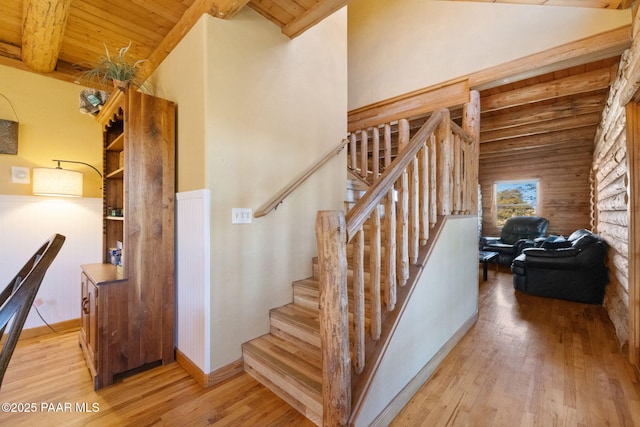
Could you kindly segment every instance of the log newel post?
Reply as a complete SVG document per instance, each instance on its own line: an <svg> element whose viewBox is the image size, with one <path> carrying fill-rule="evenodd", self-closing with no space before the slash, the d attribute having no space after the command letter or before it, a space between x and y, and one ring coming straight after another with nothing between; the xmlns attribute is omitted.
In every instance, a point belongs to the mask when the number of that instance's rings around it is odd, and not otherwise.
<svg viewBox="0 0 640 427"><path fill-rule="evenodd" d="M436 135L437 155L436 159L437 167L437 206L439 215L451 215L452 211L453 164L453 146L449 111L445 110L444 118L436 130Z"/></svg>
<svg viewBox="0 0 640 427"><path fill-rule="evenodd" d="M322 388L323 398L323 426L341 426L347 424L351 410L351 365L349 347L349 329L347 283L347 254L346 250L347 238L344 213L340 211L321 211L317 213L316 226L320 288L320 333L323 374Z"/></svg>
<svg viewBox="0 0 640 427"><path fill-rule="evenodd" d="M479 204L477 188L479 179L478 173L479 169L480 121L480 95L478 91L474 90L470 92L470 101L463 106L463 116L462 125L463 129L473 136L473 141L469 150L471 157L470 161L471 167L468 178L473 182L469 187L471 200L471 208L472 213L478 213Z"/></svg>

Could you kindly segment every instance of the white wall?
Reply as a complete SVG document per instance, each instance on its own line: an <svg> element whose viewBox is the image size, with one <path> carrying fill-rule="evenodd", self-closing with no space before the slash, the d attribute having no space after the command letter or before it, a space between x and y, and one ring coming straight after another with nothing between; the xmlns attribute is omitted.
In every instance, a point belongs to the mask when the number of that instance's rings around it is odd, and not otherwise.
<svg viewBox="0 0 640 427"><path fill-rule="evenodd" d="M312 258L316 253L314 222L319 209L342 209L346 184L346 153L337 156L305 183L271 214L244 225L231 225L232 207L244 207L256 210L287 184L334 147L346 134L347 104L346 9L341 10L294 40L281 35L280 28L247 7L231 20L221 20L205 15L158 69L154 77L157 95L176 101L178 105L178 159L190 156L196 160L193 164L178 162L178 191L199 190L192 187L191 167L198 175L199 159L204 161L204 187L211 191L211 281L210 285L211 341L210 370L215 370L242 357L240 344L269 331L268 313L270 309L292 301L292 281L310 276ZM185 128L189 128L189 137L185 136Z"/></svg>
<svg viewBox="0 0 640 427"><path fill-rule="evenodd" d="M67 237L61 250L49 269L41 285L36 301L40 312L49 324L80 318L81 291L80 278L81 273L80 264L102 262L102 200L95 198L50 198L35 196L10 196L0 195L0 235L2 239L0 250L0 285L4 288L43 243L55 232ZM32 308L25 325L25 329L45 325Z"/></svg>
<svg viewBox="0 0 640 427"><path fill-rule="evenodd" d="M0 93L9 99L19 118L18 155L0 154L0 285L3 289L36 250L54 233L64 234L67 239L44 279L37 297L40 311L49 324L80 318L80 264L102 261L102 227L101 178L91 169L82 165L62 164L63 168L77 170L84 173L84 195L89 198L50 198L31 196L32 184L11 183L11 166L31 168L36 167L55 167L54 158L87 162L98 168L102 169L102 136L100 126L93 117L79 112L79 95L84 87L22 70L0 65ZM0 118L14 120L13 112L5 99L0 96ZM25 324L25 328L44 326L33 308Z"/></svg>
<svg viewBox="0 0 640 427"><path fill-rule="evenodd" d="M212 369L241 358L241 343L269 332L268 310L292 301L292 281L310 276L312 257L317 253L314 228L316 212L321 209L341 209L346 187L346 153L339 155L311 178L272 213L247 225L231 225L231 211L233 207L259 208L277 192L330 150L346 136L347 103L346 8L293 40L282 35L279 28L252 10L245 9L230 21L209 18L207 53L207 99L206 124L208 179L212 200L212 293Z"/></svg>
<svg viewBox="0 0 640 427"><path fill-rule="evenodd" d="M421 0L352 0L349 4L348 26L349 30L349 110L353 109L426 87L563 44L626 25L631 22L631 10L615 10L493 3Z"/></svg>
<svg viewBox="0 0 640 427"><path fill-rule="evenodd" d="M356 421L356 426L368 426L436 354L463 325L477 314L478 302L477 219L473 217L448 217L437 243L425 267L424 271L377 371L366 400Z"/></svg>
<svg viewBox="0 0 640 427"><path fill-rule="evenodd" d="M0 194L23 195L32 195L32 184L17 184L11 182L11 166L31 168L36 167L55 168L56 164L51 159L72 160L86 162L101 170L102 166L102 135L100 126L92 116L79 112L79 95L84 87L38 74L0 65L0 94L6 96L17 113L19 120L18 151L17 155L0 154ZM62 164L63 168L83 172L84 197L102 197L101 185L102 181L98 174L84 165ZM0 119L17 120L7 100L0 96Z"/></svg>

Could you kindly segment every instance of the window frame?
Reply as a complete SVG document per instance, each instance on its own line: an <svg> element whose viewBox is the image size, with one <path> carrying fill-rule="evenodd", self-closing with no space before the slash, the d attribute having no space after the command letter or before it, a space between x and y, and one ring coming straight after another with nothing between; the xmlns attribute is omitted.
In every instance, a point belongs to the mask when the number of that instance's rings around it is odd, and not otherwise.
<svg viewBox="0 0 640 427"><path fill-rule="evenodd" d="M498 205L498 185L511 185L535 183L535 203L526 205L533 205L534 209L534 215L541 216L540 209L540 178L531 178L529 179L503 180L496 180L493 184L493 222L494 226L500 229L504 226L498 224L498 216L499 206L507 206L505 205ZM512 205L515 206L523 206L521 205Z"/></svg>

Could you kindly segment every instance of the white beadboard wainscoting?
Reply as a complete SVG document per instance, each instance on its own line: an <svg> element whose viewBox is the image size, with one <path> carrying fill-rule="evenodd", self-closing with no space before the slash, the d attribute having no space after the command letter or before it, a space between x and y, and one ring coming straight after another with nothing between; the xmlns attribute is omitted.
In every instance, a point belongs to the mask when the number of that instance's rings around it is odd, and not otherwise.
<svg viewBox="0 0 640 427"><path fill-rule="evenodd" d="M4 288L36 250L54 233L60 233L66 237L63 247L45 275L36 299L40 313L49 324L80 318L81 301L80 264L102 262L102 200L97 198L59 198L35 196L20 196L0 195L0 286ZM45 325L32 308L24 326L26 329Z"/></svg>
<svg viewBox="0 0 640 427"><path fill-rule="evenodd" d="M210 340L210 326L211 322L210 303L210 225L211 215L209 190L205 189L179 193L176 196L177 207L176 234L176 285L177 289L176 314L176 348L207 375L211 371Z"/></svg>

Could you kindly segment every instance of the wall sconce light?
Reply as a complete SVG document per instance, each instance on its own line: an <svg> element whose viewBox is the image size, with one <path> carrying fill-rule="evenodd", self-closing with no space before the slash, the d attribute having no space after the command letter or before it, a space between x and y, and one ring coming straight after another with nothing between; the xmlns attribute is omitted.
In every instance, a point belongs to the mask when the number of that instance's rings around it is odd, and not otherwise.
<svg viewBox="0 0 640 427"><path fill-rule="evenodd" d="M75 197L81 197L83 193L83 174L80 172L62 169L60 165L61 162L68 163L82 164L88 166L94 170L102 177L102 174L93 166L84 162L55 159L51 161L57 162L57 168L33 168L33 195L50 196Z"/></svg>

